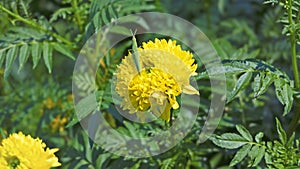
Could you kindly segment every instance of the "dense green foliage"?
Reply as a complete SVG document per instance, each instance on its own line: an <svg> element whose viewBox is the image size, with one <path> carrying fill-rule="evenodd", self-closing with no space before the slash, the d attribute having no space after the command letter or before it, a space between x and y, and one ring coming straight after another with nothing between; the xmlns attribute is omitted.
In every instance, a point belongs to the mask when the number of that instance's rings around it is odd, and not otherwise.
<svg viewBox="0 0 300 169"><path fill-rule="evenodd" d="M49 147L59 147L58 156L63 168L170 168L266 168L300 168L300 127L300 96L299 55L300 35L300 0L271 0L267 1L257 0L193 0L189 1L155 0L55 0L51 1L19 0L1 0L0 7L0 138L6 138L10 133L21 131L43 139ZM81 103L81 117L77 117L75 113L71 88L73 79L80 91L94 91L95 87L89 73L72 76L75 61L81 49L89 37L103 26L113 22L118 18L130 14L148 11L166 12L184 18L199 27L210 39L222 61L226 75L227 90L226 105L222 119L214 135L207 142L199 143L199 135L210 107L211 91L208 72L198 59L197 79L201 96L201 103L192 102L191 104L200 104L199 114L193 127L187 136L174 148L160 155L141 159L118 156L102 149L99 145L93 143L78 123L79 120L91 120L90 107L85 102ZM117 48L112 48L100 62L96 78L96 96L101 112L110 125L120 133L130 136L143 136L152 135L172 125L162 122L154 125L134 123L123 118L112 105L110 86L113 73L123 57L132 47L132 40L120 42ZM142 45L138 37L137 46ZM148 35L153 39L155 35Z"/></svg>

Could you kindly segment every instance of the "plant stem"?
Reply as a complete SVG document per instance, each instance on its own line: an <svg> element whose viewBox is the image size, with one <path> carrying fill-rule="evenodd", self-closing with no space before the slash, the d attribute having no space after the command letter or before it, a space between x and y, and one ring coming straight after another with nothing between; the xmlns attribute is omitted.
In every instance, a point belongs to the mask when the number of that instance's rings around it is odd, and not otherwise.
<svg viewBox="0 0 300 169"><path fill-rule="evenodd" d="M292 57L292 64L294 76L295 87L296 89L300 89L299 71L298 72L297 58L296 39L296 35L294 29L294 22L292 16L292 0L289 0L288 3L289 3L288 14L289 26L291 27L290 30L290 38ZM295 99L295 108L293 113L292 120L288 128L287 134L289 138L290 137L296 129L298 125L298 122L300 118L300 99L299 101L296 97Z"/></svg>
<svg viewBox="0 0 300 169"><path fill-rule="evenodd" d="M68 45L72 45L72 42L53 32L30 20L26 19L19 15L14 13L7 9L3 6L0 3L0 10L1 10L9 15L26 24L32 27L40 30L49 34L55 38Z"/></svg>
<svg viewBox="0 0 300 169"><path fill-rule="evenodd" d="M289 0L289 4L288 15L289 24L292 28L292 30L290 30L290 39L292 54L292 64L294 76L295 83L295 87L298 89L300 88L299 71L298 72L297 59L296 42L296 36L293 26L294 28L294 22L292 16L292 0Z"/></svg>
<svg viewBox="0 0 300 169"><path fill-rule="evenodd" d="M294 113L292 117L292 120L289 125L287 131L287 136L290 137L291 137L293 133L297 128L300 117L300 100L295 98L295 108L293 113Z"/></svg>
<svg viewBox="0 0 300 169"><path fill-rule="evenodd" d="M71 4L74 11L74 16L78 26L80 32L82 33L83 29L82 30L82 25L81 21L78 7L78 3L77 0L72 0Z"/></svg>

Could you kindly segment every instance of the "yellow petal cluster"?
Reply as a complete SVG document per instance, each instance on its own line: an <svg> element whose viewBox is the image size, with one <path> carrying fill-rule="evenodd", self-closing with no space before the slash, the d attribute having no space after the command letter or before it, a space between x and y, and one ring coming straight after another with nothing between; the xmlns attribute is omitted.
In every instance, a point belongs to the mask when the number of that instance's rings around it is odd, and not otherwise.
<svg viewBox="0 0 300 169"><path fill-rule="evenodd" d="M161 39L163 40L155 39L155 42L150 41L146 43L144 42L141 48L138 49L140 63L142 71L138 73L131 53L123 59L116 72L116 91L122 98L121 107L125 110L129 110L129 113L136 113L143 122L144 114L150 111L164 120L169 121L170 119L170 112L171 108L178 109L179 105L176 100L176 96L178 96L182 93L191 94L200 94L197 90L190 85L190 77L196 74L196 70L197 66L191 52L182 50L180 45L176 45L176 41Z"/></svg>
<svg viewBox="0 0 300 169"><path fill-rule="evenodd" d="M29 135L25 136L22 132L12 134L7 138L2 140L0 146L0 168L3 169L49 169L52 167L57 167L61 165L58 161L58 158L53 154L59 150L56 148L52 149L46 148L46 144L38 138L34 139Z"/></svg>

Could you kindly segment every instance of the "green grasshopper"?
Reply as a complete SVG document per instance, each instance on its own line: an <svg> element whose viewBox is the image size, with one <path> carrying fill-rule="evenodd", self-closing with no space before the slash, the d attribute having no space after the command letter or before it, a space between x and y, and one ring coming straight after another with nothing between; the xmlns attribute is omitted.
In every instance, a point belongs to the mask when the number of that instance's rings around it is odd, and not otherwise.
<svg viewBox="0 0 300 169"><path fill-rule="evenodd" d="M135 66L139 74L140 74L141 70L140 58L138 49L137 45L137 41L136 40L135 35L137 31L136 29L134 33L133 33L131 29L132 37L132 52L133 50L132 56Z"/></svg>

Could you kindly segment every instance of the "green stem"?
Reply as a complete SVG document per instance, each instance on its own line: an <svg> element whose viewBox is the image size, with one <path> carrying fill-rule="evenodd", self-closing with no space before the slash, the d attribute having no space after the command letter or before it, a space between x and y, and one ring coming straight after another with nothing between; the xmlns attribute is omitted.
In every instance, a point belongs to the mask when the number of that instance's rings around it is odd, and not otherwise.
<svg viewBox="0 0 300 169"><path fill-rule="evenodd" d="M77 23L77 25L79 29L80 33L81 32L83 31L81 21L78 7L78 3L77 0L72 0L71 5L72 3L72 7L74 11L74 16Z"/></svg>
<svg viewBox="0 0 300 169"><path fill-rule="evenodd" d="M297 59L296 42L296 35L294 29L295 28L291 28L290 33L290 39L292 54L292 64L294 76L295 83L295 87L298 89L300 88L300 84L299 73L297 63ZM289 0L289 4L288 15L289 24L290 26L294 27L294 22L292 16L292 0Z"/></svg>
<svg viewBox="0 0 300 169"><path fill-rule="evenodd" d="M297 58L296 39L296 35L294 29L294 22L292 16L292 0L289 0L288 3L289 3L288 14L289 26L291 27L290 30L290 38L292 57L292 64L294 76L295 87L296 89L300 89L299 71L298 72ZM295 108L293 114L291 123L289 125L287 133L287 134L289 138L296 129L298 125L298 122L300 118L300 102L296 97L295 100Z"/></svg>
<svg viewBox="0 0 300 169"><path fill-rule="evenodd" d="M55 38L68 45L73 45L71 44L73 43L68 40L53 32L45 28L40 25L39 25L34 22L24 18L21 16L10 11L0 4L0 10L1 10L9 15L26 24L32 27L40 30L49 34Z"/></svg>
<svg viewBox="0 0 300 169"><path fill-rule="evenodd" d="M299 122L300 116L300 100L295 98L295 106L294 113L292 119L292 120L289 125L288 127L287 134L288 137L291 137L294 132L297 128Z"/></svg>
<svg viewBox="0 0 300 169"><path fill-rule="evenodd" d="M204 5L206 14L206 19L207 29L210 30L211 26L211 20L210 7L211 5L209 0L206 0Z"/></svg>

